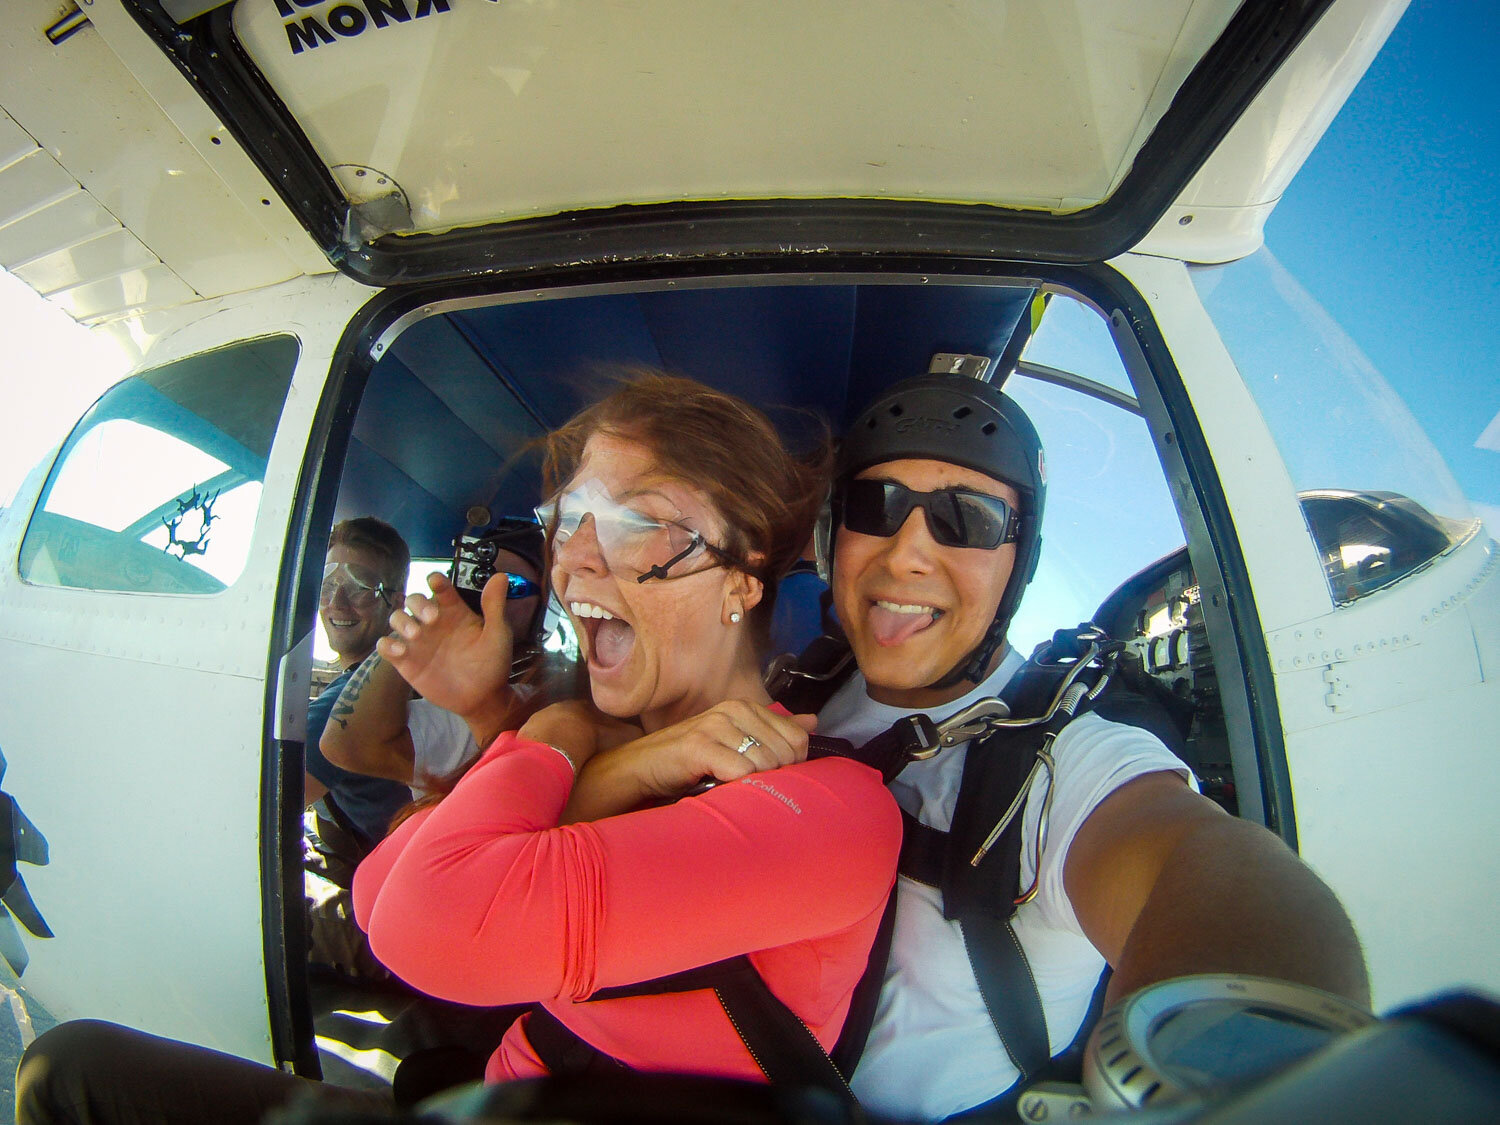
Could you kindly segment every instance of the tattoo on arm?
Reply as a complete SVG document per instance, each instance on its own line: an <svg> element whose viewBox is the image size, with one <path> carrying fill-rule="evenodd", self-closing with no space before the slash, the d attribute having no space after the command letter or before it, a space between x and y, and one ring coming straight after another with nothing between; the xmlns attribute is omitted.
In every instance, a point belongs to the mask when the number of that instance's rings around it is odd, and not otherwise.
<svg viewBox="0 0 1500 1125"><path fill-rule="evenodd" d="M347 729L349 716L353 713L357 702L375 668L382 661L379 652L373 652L360 665L341 692L330 715L330 721L337 722L341 729Z"/></svg>

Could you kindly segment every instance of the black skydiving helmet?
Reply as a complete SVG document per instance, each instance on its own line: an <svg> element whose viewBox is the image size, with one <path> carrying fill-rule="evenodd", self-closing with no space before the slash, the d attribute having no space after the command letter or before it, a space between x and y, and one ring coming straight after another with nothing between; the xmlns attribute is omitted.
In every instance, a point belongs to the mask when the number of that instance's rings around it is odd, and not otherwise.
<svg viewBox="0 0 1500 1125"><path fill-rule="evenodd" d="M946 688L967 679L978 683L1004 637L1025 589L1034 575L1039 555L1046 488L1044 453L1036 429L1017 403L992 384L964 375L938 374L907 379L886 389L854 421L841 443L827 518L820 521L816 541L820 572L826 581L832 581L833 545L841 521L844 486L860 472L880 463L902 459L929 459L953 464L986 474L1017 489L1020 500L1015 565L992 622L979 644L933 687Z"/></svg>

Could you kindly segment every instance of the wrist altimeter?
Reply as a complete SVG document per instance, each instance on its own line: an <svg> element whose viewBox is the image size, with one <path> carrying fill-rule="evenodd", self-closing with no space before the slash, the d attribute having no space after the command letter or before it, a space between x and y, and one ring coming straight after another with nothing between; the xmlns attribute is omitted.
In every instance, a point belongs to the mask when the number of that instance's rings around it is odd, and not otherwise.
<svg viewBox="0 0 1500 1125"><path fill-rule="evenodd" d="M1339 1036L1376 1022L1371 1012L1337 996L1299 984L1238 974L1216 974L1176 978L1145 987L1106 1010L1090 1037L1083 1057L1083 1086L1045 1082L1023 1093L1018 1107L1023 1120L1038 1120L1201 1101L1258 1081L1315 1052Z"/></svg>

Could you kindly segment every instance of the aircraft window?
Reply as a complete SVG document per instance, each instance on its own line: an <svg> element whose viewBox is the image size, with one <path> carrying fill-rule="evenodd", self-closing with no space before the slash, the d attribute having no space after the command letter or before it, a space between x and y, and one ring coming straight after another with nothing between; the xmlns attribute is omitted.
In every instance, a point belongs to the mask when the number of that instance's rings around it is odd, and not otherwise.
<svg viewBox="0 0 1500 1125"><path fill-rule="evenodd" d="M247 342L136 375L110 388L75 427L55 463L21 546L21 575L31 583L95 589L168 593L214 593L231 585L244 570L262 489L266 460L297 357L296 340L282 336Z"/></svg>
<svg viewBox="0 0 1500 1125"><path fill-rule="evenodd" d="M1333 600L1342 606L1393 583L1472 534L1479 523L1436 449L1398 396L1344 332L1264 248L1250 258L1225 266L1191 268L1197 290L1260 408L1301 497L1304 516L1319 553Z"/></svg>
<svg viewBox="0 0 1500 1125"><path fill-rule="evenodd" d="M1395 494L1336 490L1302 493L1302 507L1317 544L1335 601L1342 605L1399 580L1447 548L1450 542L1444 524L1414 502Z"/></svg>
<svg viewBox="0 0 1500 1125"><path fill-rule="evenodd" d="M1040 567L1009 632L1012 644L1024 653L1058 628L1086 620L1122 579L1183 545L1184 534L1145 421L1128 408L1051 381L1057 372L1065 372L1130 397L1131 385L1105 322L1092 308L1065 296L1053 296L1006 389L1032 417L1045 446L1049 486ZM1035 375L1028 370L1034 365L1049 370Z"/></svg>

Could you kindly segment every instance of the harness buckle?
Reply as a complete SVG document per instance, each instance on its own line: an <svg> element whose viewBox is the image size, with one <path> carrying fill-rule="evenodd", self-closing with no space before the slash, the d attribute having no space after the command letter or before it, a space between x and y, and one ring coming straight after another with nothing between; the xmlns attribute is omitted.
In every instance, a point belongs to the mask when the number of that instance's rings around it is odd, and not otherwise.
<svg viewBox="0 0 1500 1125"><path fill-rule="evenodd" d="M979 736L989 731L994 723L1009 718L1011 708L1000 698L988 698L979 700L955 713L934 726L942 747L951 747Z"/></svg>
<svg viewBox="0 0 1500 1125"><path fill-rule="evenodd" d="M1060 715L1065 723L1085 698L1091 700L1100 695L1114 674L1114 662L1120 647L1095 625L1087 629L1058 632L1050 646L1033 658L1038 666L1063 670L1064 674L1048 707L1040 715L1012 718L1009 705L998 697L978 700L935 725L941 747L948 748L1002 729L1018 729L1052 724ZM1092 683L1080 679L1091 668L1099 673Z"/></svg>
<svg viewBox="0 0 1500 1125"><path fill-rule="evenodd" d="M908 761L918 761L930 759L943 747L950 744L941 740L939 727L923 712L902 717L890 730L898 741L901 755Z"/></svg>

